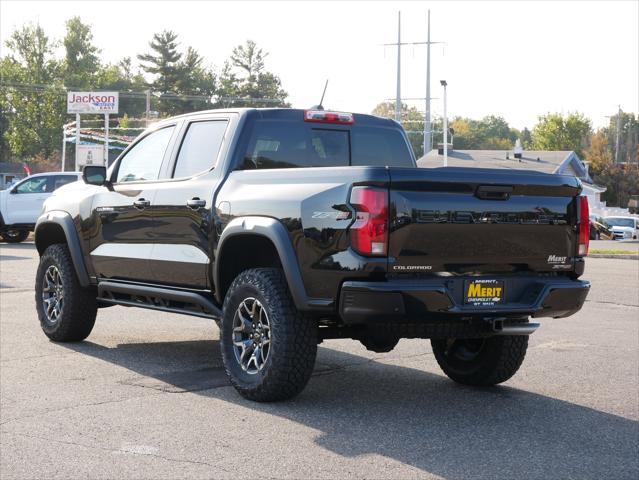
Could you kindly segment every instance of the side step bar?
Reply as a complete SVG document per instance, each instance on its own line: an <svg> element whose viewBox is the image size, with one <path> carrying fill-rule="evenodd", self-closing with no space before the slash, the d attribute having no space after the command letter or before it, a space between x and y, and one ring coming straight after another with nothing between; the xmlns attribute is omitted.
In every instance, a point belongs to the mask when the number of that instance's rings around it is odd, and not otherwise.
<svg viewBox="0 0 639 480"><path fill-rule="evenodd" d="M159 287L109 281L98 282L98 300L105 303L126 306L131 306L151 309L174 313L179 313L213 319L219 321L222 315L222 310L204 295L192 292Z"/></svg>

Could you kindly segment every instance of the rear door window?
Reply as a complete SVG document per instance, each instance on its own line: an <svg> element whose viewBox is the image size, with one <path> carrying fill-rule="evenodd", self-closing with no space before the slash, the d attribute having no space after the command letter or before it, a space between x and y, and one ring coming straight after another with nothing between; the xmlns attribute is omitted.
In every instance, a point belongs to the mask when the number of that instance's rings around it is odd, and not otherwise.
<svg viewBox="0 0 639 480"><path fill-rule="evenodd" d="M189 177L214 167L224 136L228 121L223 120L216 120L212 121L204 121L194 122L189 125L179 152L174 172L174 178Z"/></svg>

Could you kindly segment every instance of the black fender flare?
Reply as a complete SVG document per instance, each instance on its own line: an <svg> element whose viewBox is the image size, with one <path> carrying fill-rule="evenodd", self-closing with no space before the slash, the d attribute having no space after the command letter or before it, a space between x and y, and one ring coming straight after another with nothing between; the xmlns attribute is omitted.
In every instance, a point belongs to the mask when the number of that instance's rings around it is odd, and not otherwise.
<svg viewBox="0 0 639 480"><path fill-rule="evenodd" d="M78 234L72 218L67 212L61 211L51 211L44 214L38 218L35 228L35 243L41 256L43 252L38 245L38 230L48 224L55 224L61 227L64 233L66 239L66 243L70 253L74 266L78 280L82 287L88 287L90 283L89 278L84 259Z"/></svg>
<svg viewBox="0 0 639 480"><path fill-rule="evenodd" d="M248 234L266 237L273 243L278 254L291 295L297 309L301 311L316 310L324 305L326 301L322 299L309 299L306 292L294 248L285 227L278 220L268 217L250 216L236 218L227 224L220 236L217 247L217 253L223 252L223 245L235 236ZM220 296L220 276L218 256L217 254L213 267L213 280L215 287L217 301L221 304L223 300Z"/></svg>

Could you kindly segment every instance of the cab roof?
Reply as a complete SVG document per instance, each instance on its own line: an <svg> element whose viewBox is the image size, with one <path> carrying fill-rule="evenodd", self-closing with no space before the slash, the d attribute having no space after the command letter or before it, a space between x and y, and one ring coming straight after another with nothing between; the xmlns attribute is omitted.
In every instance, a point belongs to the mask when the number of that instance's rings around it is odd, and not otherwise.
<svg viewBox="0 0 639 480"><path fill-rule="evenodd" d="M230 108L226 109L212 109L188 113L164 119L155 124L160 125L178 119L188 119L204 115L219 113L226 113L242 115L263 119L284 120L293 121L297 120L304 121L304 112L311 109L275 108ZM401 125L394 120L367 114L363 114L353 113L355 125L398 127ZM327 112L336 111L338 110L325 110Z"/></svg>

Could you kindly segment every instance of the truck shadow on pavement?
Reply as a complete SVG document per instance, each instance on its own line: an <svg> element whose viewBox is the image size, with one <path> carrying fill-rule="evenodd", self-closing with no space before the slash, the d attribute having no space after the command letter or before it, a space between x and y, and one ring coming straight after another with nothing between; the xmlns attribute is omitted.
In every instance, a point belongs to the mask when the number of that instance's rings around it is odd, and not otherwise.
<svg viewBox="0 0 639 480"><path fill-rule="evenodd" d="M219 345L217 341L174 342L125 344L109 348L89 342L66 346L71 349L126 368L136 373L127 384L173 392L193 391L201 395L218 398L302 424L318 431L315 441L319 446L344 457L376 454L444 478L636 478L639 473L639 422L550 397L507 386L477 389L457 385L445 378L419 369L386 364L378 362L399 358L395 352L371 359L324 347L319 348L315 373L305 391L296 399L284 403L260 404L247 401L228 388L229 384L220 363ZM426 364L428 344L424 342L424 355L408 359L422 358Z"/></svg>

